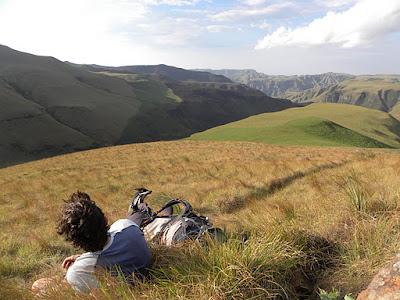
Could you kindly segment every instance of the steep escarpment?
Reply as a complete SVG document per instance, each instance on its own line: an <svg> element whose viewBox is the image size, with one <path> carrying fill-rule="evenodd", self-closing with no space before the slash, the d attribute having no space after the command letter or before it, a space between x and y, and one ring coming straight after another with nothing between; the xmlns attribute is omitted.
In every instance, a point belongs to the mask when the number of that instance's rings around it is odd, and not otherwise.
<svg viewBox="0 0 400 300"><path fill-rule="evenodd" d="M277 75L269 75L258 72L254 70L232 70L228 69L218 70L213 70L205 69L204 71L212 72L212 73L225 76L232 80L232 81L248 85L250 87L257 89L270 96L275 97L286 98L290 93L301 92L310 89L318 88L323 88L335 85L343 81L355 77L349 74L333 73L327 73L312 75L295 75L291 76Z"/></svg>
<svg viewBox="0 0 400 300"><path fill-rule="evenodd" d="M295 102L324 102L337 103L352 104L380 110L387 112L391 112L400 101L400 77L392 76L360 76L354 79L347 80L333 86L325 88L316 88L297 93L289 94L287 98Z"/></svg>
<svg viewBox="0 0 400 300"><path fill-rule="evenodd" d="M268 75L251 70L205 70L216 74L225 76L236 82L243 83L250 87L257 89L270 96L288 99L297 103L324 102L350 104L376 109L386 112L391 112L400 101L400 75L365 75L355 76L347 74L333 73L328 73L313 75L279 76ZM398 117L399 113L393 112L394 117Z"/></svg>

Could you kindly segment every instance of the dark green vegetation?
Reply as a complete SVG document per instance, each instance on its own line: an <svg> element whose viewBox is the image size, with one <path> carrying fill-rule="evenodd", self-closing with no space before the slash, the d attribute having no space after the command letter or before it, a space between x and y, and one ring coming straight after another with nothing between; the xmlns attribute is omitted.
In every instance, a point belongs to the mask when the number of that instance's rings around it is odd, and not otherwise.
<svg viewBox="0 0 400 300"><path fill-rule="evenodd" d="M313 104L306 107L289 109L281 112L262 114L214 128L192 135L190 139L201 140L222 140L255 141L283 145L301 145L334 146L377 147L400 148L400 122L387 113L355 106L339 104Z"/></svg>
<svg viewBox="0 0 400 300"><path fill-rule="evenodd" d="M141 71L146 74L129 73L129 70L113 73L106 69L98 74L73 65L61 62L51 57L41 57L19 52L0 45L0 167L30 160L78 150L110 145L138 142L182 138L196 132L263 112L276 111L294 106L290 101L273 99L258 91L239 84L232 83L226 78L202 72L187 71L170 67L137 67L134 72ZM189 81L179 81L171 78L180 79L186 76Z"/></svg>
<svg viewBox="0 0 400 300"><path fill-rule="evenodd" d="M272 76L257 72L253 70L207 70L213 73L226 76L236 82L242 83L259 90L270 96L288 99L298 103L311 102L324 102L350 104L376 109L386 112L392 112L392 110L400 101L400 75L369 75L355 76L346 74L328 73L315 75L283 76Z"/></svg>

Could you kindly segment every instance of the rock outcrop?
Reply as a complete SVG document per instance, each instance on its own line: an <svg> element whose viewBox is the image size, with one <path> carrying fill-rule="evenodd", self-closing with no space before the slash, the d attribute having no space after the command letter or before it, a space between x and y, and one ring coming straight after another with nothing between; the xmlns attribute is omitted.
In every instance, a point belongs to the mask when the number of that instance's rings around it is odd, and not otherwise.
<svg viewBox="0 0 400 300"><path fill-rule="evenodd" d="M380 271L373 279L367 288L358 295L357 300L394 300L400 299L400 252L394 261Z"/></svg>

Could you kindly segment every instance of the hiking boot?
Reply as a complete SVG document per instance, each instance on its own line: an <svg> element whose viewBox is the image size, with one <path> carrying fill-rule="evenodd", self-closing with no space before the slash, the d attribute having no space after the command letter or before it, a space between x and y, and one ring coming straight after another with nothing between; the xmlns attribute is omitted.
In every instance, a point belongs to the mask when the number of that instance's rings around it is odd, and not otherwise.
<svg viewBox="0 0 400 300"><path fill-rule="evenodd" d="M136 188L135 191L136 191L134 195L131 203L128 209L128 214L131 215L136 212L141 211L147 211L151 215L151 211L149 207L144 202L145 197L153 192L144 188ZM145 205L140 205L143 204Z"/></svg>

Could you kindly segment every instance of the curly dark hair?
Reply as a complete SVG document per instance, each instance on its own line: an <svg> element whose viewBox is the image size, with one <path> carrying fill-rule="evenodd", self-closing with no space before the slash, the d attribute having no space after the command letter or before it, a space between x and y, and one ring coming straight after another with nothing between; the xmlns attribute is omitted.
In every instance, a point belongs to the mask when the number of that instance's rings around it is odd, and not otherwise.
<svg viewBox="0 0 400 300"><path fill-rule="evenodd" d="M70 241L75 247L79 247L86 251L94 252L103 249L103 248L107 241L107 234L108 228L107 221L101 209L90 198L88 194L79 191L72 194L68 200L66 200L57 226L57 233L64 236L66 241Z"/></svg>

